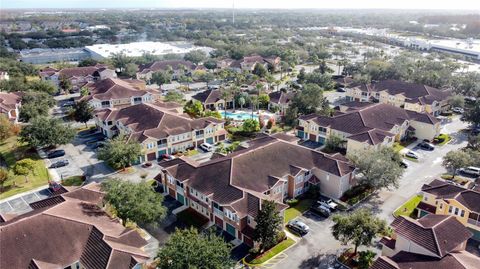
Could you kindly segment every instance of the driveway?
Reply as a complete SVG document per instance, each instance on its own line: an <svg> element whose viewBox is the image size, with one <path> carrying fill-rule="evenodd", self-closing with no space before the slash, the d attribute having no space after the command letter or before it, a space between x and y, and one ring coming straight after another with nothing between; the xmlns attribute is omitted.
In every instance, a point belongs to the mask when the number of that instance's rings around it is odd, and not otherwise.
<svg viewBox="0 0 480 269"><path fill-rule="evenodd" d="M434 151L430 152L414 149L421 155L418 163L409 161L409 166L399 183L399 187L394 190L382 190L376 195L372 197L361 206L369 209L376 213L379 217L385 219L390 223L393 219L392 212L413 195L419 192L422 185L429 182L447 171L441 165L443 156L449 151L458 149L466 146L466 134L457 131L465 128L466 124L462 123L457 116L453 121L442 125L442 133L448 133L453 137L452 141L445 145L437 147ZM335 240L331 234L330 228L333 224L330 219L318 221L307 215L299 217L311 228L311 232L293 247L284 253L289 257L271 268L287 269L296 268L315 268L316 265L320 268L327 268L327 264L339 254L345 246L341 246L339 242Z"/></svg>

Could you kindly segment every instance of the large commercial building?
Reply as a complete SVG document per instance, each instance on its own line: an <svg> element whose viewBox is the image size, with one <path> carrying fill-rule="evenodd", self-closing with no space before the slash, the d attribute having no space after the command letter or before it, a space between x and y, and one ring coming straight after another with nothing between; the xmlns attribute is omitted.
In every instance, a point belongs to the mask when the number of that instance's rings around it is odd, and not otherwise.
<svg viewBox="0 0 480 269"><path fill-rule="evenodd" d="M134 43L122 44L98 44L90 46L86 46L85 49L90 53L92 58L97 59L102 59L110 57L111 54L120 53L124 53L130 57L136 57L141 56L146 53L159 56L168 55L166 54L184 55L184 54L194 50L202 50L207 54L214 49L207 47L199 47L187 42L170 42L166 43L162 42L132 42Z"/></svg>
<svg viewBox="0 0 480 269"><path fill-rule="evenodd" d="M87 58L90 58L90 53L83 48L56 49L48 49L34 48L36 49L24 50L20 51L21 61L24 62L34 64L44 64L56 62L65 62L80 61Z"/></svg>

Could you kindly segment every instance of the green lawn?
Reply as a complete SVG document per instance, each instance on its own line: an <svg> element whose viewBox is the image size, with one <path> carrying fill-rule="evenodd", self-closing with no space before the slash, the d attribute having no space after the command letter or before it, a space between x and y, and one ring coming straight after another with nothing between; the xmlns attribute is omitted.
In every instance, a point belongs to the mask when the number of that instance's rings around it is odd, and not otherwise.
<svg viewBox="0 0 480 269"><path fill-rule="evenodd" d="M194 150L189 150L184 154L187 156L193 156L199 153L197 149L192 149Z"/></svg>
<svg viewBox="0 0 480 269"><path fill-rule="evenodd" d="M311 205L313 204L314 200L310 199L304 199L299 201L296 205L289 208L285 210L284 221L286 223L296 217L301 215L310 208Z"/></svg>
<svg viewBox="0 0 480 269"><path fill-rule="evenodd" d="M49 177L47 168L46 168L43 160L39 158L38 154L35 151L24 145L17 143L17 137L13 136L3 142L0 146L0 153L10 170L15 165L16 161L27 158L31 158L35 162L33 170L27 178L27 183L24 176L14 175L12 171L10 177L6 182L0 195L0 200L16 194L34 189L43 185L47 185Z"/></svg>
<svg viewBox="0 0 480 269"><path fill-rule="evenodd" d="M295 243L294 239L288 238L287 239L281 242L263 254L259 257L248 263L253 264L261 264L267 261L276 255L280 253Z"/></svg>
<svg viewBox="0 0 480 269"><path fill-rule="evenodd" d="M410 216L414 210L421 201L422 200L422 196L421 195L417 195L411 198L396 210L393 214L396 217L403 215L401 216Z"/></svg>
<svg viewBox="0 0 480 269"><path fill-rule="evenodd" d="M63 180L62 181L62 185L67 186L78 186L82 185L82 184L84 180L83 176L72 176L67 178Z"/></svg>

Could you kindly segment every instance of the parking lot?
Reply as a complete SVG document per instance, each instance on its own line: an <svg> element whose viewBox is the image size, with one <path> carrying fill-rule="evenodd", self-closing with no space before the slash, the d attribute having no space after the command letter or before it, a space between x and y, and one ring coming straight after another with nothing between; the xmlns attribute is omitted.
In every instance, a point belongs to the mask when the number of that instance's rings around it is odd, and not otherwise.
<svg viewBox="0 0 480 269"><path fill-rule="evenodd" d="M96 156L96 150L92 146L98 141L104 139L103 134L96 132L98 133L82 133L76 136L72 143L60 146L56 149L61 149L65 151L65 155L60 157L50 159L46 158L47 153L40 152L40 156L44 157L46 165L49 169L50 174L53 180L59 181L72 176L81 175L85 175L87 179L91 178L96 179L102 179L116 171L112 169L102 161L98 160ZM70 163L65 166L57 168L50 168L51 165L62 160L66 160Z"/></svg>

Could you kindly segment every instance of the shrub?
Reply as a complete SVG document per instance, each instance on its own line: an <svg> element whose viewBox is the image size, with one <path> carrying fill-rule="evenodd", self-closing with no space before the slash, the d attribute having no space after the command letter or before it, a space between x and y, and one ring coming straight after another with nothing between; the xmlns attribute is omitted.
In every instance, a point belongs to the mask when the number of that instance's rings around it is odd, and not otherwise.
<svg viewBox="0 0 480 269"><path fill-rule="evenodd" d="M292 207L298 204L299 201L298 200L293 198L294 199L287 200L287 204L291 207Z"/></svg>
<svg viewBox="0 0 480 269"><path fill-rule="evenodd" d="M280 231L278 232L276 240L277 244L281 242L287 238L285 231L281 230L283 231Z"/></svg>
<svg viewBox="0 0 480 269"><path fill-rule="evenodd" d="M376 255L376 253L372 251L368 250L364 251L360 251L359 253L358 266L359 269L367 269L371 266Z"/></svg>

